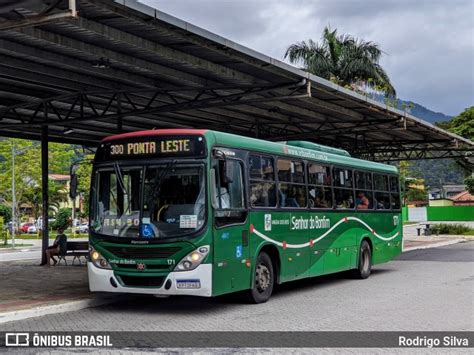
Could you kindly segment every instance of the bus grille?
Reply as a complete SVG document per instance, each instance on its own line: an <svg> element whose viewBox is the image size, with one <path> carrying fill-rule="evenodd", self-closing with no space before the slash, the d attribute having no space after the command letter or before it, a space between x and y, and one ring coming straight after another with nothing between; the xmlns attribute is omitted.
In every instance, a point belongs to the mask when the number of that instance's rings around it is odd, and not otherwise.
<svg viewBox="0 0 474 355"><path fill-rule="evenodd" d="M160 264L146 264L146 269L149 270L166 270L170 268L170 265ZM114 264L117 268L126 269L132 269L136 270L137 269L137 265L135 264Z"/></svg>
<svg viewBox="0 0 474 355"><path fill-rule="evenodd" d="M137 287L161 287L162 284L165 278L165 276L155 276L151 277L143 276L138 277L121 275L119 276L118 276L121 280L124 286Z"/></svg>
<svg viewBox="0 0 474 355"><path fill-rule="evenodd" d="M132 259L150 259L167 258L176 253L182 248L178 247L174 247L154 248L139 248L117 247L106 247L107 250L119 258Z"/></svg>

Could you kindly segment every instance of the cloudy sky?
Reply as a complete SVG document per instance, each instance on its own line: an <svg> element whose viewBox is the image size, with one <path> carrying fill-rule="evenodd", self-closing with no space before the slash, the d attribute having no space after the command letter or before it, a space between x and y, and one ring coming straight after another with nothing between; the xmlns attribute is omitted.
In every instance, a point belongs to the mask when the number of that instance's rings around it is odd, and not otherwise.
<svg viewBox="0 0 474 355"><path fill-rule="evenodd" d="M385 54L381 62L388 73L400 98L414 101L436 111L455 116L465 108L474 104L474 1L470 0L313 0L139 0L153 7L280 60L289 44L311 38L319 41L323 28L328 24L342 32L378 43Z"/></svg>

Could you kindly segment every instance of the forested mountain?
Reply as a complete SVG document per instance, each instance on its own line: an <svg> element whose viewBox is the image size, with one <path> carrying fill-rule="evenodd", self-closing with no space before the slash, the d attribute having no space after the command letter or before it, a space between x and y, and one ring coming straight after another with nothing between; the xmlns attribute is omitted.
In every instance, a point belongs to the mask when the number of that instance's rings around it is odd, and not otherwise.
<svg viewBox="0 0 474 355"><path fill-rule="evenodd" d="M452 117L440 112L436 112L429 109L417 103L411 101L396 99L396 101L390 103L401 111L406 111L412 115L433 124L436 122L447 121L451 119ZM373 99L382 103L386 103L386 98L382 95L372 94L370 95Z"/></svg>
<svg viewBox="0 0 474 355"><path fill-rule="evenodd" d="M425 160L419 160L411 162L409 169L412 177L419 177L424 179L425 185L428 189L441 187L442 185L455 184L462 184L465 176L462 168L452 159L429 159Z"/></svg>
<svg viewBox="0 0 474 355"><path fill-rule="evenodd" d="M410 162L409 172L412 177L424 178L427 189L437 188L447 184L462 184L465 176L462 168L452 159L431 159L429 160L419 160ZM391 104L400 110L409 112L412 115L433 124L437 122L450 121L452 117L439 112L435 112L419 104L409 101L397 99L394 103L392 100ZM373 99L386 104L384 95L371 95Z"/></svg>

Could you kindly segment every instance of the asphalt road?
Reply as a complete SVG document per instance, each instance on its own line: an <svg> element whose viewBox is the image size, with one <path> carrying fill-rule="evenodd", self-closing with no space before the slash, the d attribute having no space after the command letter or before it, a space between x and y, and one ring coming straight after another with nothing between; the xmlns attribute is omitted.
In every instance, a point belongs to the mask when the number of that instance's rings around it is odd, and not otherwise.
<svg viewBox="0 0 474 355"><path fill-rule="evenodd" d="M130 301L112 305L0 324L0 331L16 330L21 331L102 331L209 330L250 331L259 330L288 331L349 330L372 331L392 330L409 331L437 330L442 331L474 331L473 301L474 289L474 241L438 248L420 250L404 253L395 260L375 267L370 278L366 280L352 280L341 274L293 282L281 286L268 303L257 305L245 304L235 297L203 298L179 297L159 299L153 297L133 296Z"/></svg>

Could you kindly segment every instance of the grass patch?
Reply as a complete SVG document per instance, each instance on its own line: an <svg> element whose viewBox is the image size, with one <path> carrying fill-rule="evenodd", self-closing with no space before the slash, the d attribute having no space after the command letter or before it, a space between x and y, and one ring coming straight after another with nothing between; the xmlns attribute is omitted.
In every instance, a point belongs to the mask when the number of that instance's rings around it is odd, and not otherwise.
<svg viewBox="0 0 474 355"><path fill-rule="evenodd" d="M433 235L434 234L438 234L457 235L474 235L474 229L473 229L462 224L436 224L431 227Z"/></svg>
<svg viewBox="0 0 474 355"><path fill-rule="evenodd" d="M403 221L403 225L411 225L416 224L419 222L407 221Z"/></svg>

